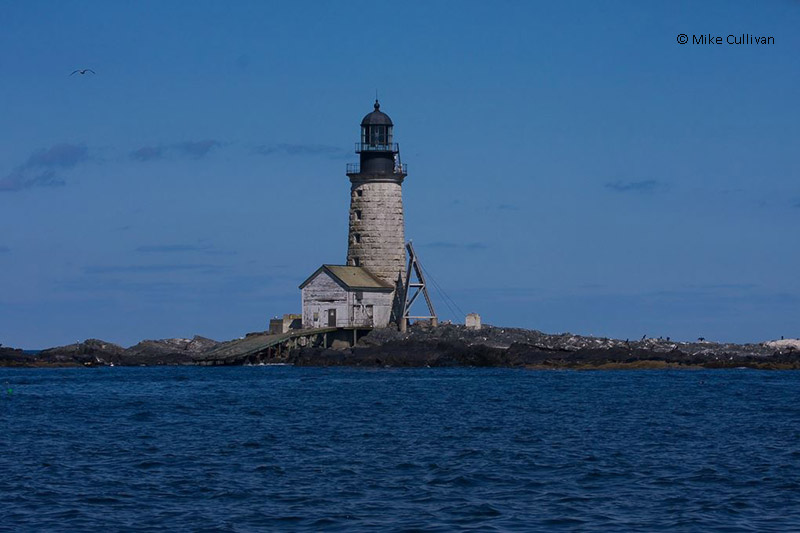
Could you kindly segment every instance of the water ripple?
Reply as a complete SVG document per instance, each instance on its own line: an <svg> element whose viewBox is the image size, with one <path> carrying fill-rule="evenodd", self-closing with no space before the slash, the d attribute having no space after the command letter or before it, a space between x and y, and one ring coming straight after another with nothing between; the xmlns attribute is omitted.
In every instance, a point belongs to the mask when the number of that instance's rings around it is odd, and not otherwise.
<svg viewBox="0 0 800 533"><path fill-rule="evenodd" d="M703 371L697 372L548 372L496 369L426 369L404 370L309 369L285 367L208 368L115 368L94 369L0 369L0 377L16 391L0 400L0 473L0 530L145 531L160 529L207 531L296 530L303 531L470 530L489 531L576 530L585 531L784 531L800 529L800 374L788 372Z"/></svg>

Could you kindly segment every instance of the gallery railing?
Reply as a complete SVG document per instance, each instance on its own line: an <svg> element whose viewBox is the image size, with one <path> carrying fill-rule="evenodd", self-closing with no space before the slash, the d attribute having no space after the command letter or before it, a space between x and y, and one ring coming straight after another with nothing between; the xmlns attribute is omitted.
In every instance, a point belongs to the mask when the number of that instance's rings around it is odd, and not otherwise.
<svg viewBox="0 0 800 533"><path fill-rule="evenodd" d="M360 174L360 164L356 163L347 164L346 169L346 174ZM401 164L393 169L393 174L400 174L407 175L407 164Z"/></svg>

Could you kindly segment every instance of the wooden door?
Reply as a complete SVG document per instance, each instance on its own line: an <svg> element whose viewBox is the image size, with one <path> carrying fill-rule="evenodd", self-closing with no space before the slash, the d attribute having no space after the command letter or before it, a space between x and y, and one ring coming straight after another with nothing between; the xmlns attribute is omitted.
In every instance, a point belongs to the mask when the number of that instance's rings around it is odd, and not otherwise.
<svg viewBox="0 0 800 533"><path fill-rule="evenodd" d="M329 309L328 312L328 327L336 327L336 309Z"/></svg>

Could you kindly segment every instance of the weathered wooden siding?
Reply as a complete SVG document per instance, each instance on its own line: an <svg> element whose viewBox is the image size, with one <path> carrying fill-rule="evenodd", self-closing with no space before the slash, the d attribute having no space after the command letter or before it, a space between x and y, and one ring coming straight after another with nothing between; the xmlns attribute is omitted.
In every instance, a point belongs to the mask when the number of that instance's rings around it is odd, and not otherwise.
<svg viewBox="0 0 800 533"><path fill-rule="evenodd" d="M358 297L358 291L355 292L350 294L351 300L350 300L352 319L352 324L356 326L375 327L386 327L389 323L391 315L391 309L394 292L384 292L362 291L360 300Z"/></svg>
<svg viewBox="0 0 800 533"><path fill-rule="evenodd" d="M390 318L394 292L362 291L349 291L336 282L327 272L323 271L302 289L302 322L304 328L328 327L328 310L336 308L336 327L351 327L355 326L372 327L384 327L388 325ZM372 316L369 316L369 306L371 306Z"/></svg>
<svg viewBox="0 0 800 533"><path fill-rule="evenodd" d="M346 327L348 323L349 309L347 291L324 271L323 271L302 289L301 293L303 312L303 328L309 328L328 327L328 309L336 309L336 327ZM315 320L314 313L318 313Z"/></svg>

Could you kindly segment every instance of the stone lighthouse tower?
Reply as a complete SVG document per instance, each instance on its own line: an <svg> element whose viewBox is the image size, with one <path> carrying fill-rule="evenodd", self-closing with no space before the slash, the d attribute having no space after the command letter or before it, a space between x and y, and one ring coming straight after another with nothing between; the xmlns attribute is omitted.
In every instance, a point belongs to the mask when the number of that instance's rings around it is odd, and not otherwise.
<svg viewBox="0 0 800 533"><path fill-rule="evenodd" d="M402 184L406 176L406 167L400 162L399 147L393 140L393 124L389 116L382 112L376 99L373 111L365 116L361 123L361 135L355 151L360 155L360 163L347 165L347 175L351 181L347 261L345 265L323 264L300 285L302 302L302 327L309 329L323 329L352 330L352 343L364 329L379 328L394 324L404 331L410 319L429 319L434 326L438 323L425 284L423 273L411 243L405 244ZM429 316L410 316L411 305L421 292L429 307Z"/></svg>
<svg viewBox="0 0 800 533"><path fill-rule="evenodd" d="M351 183L351 196L349 214L349 240L346 265L366 268L376 276L388 284L395 286L405 278L405 260L404 219L402 197L402 184L406 174L406 168L400 161L398 144L393 142L393 124L389 116L380 110L380 103L376 100L373 111L362 119L360 141L356 143L356 151L360 156L360 164L347 166L347 174Z"/></svg>

